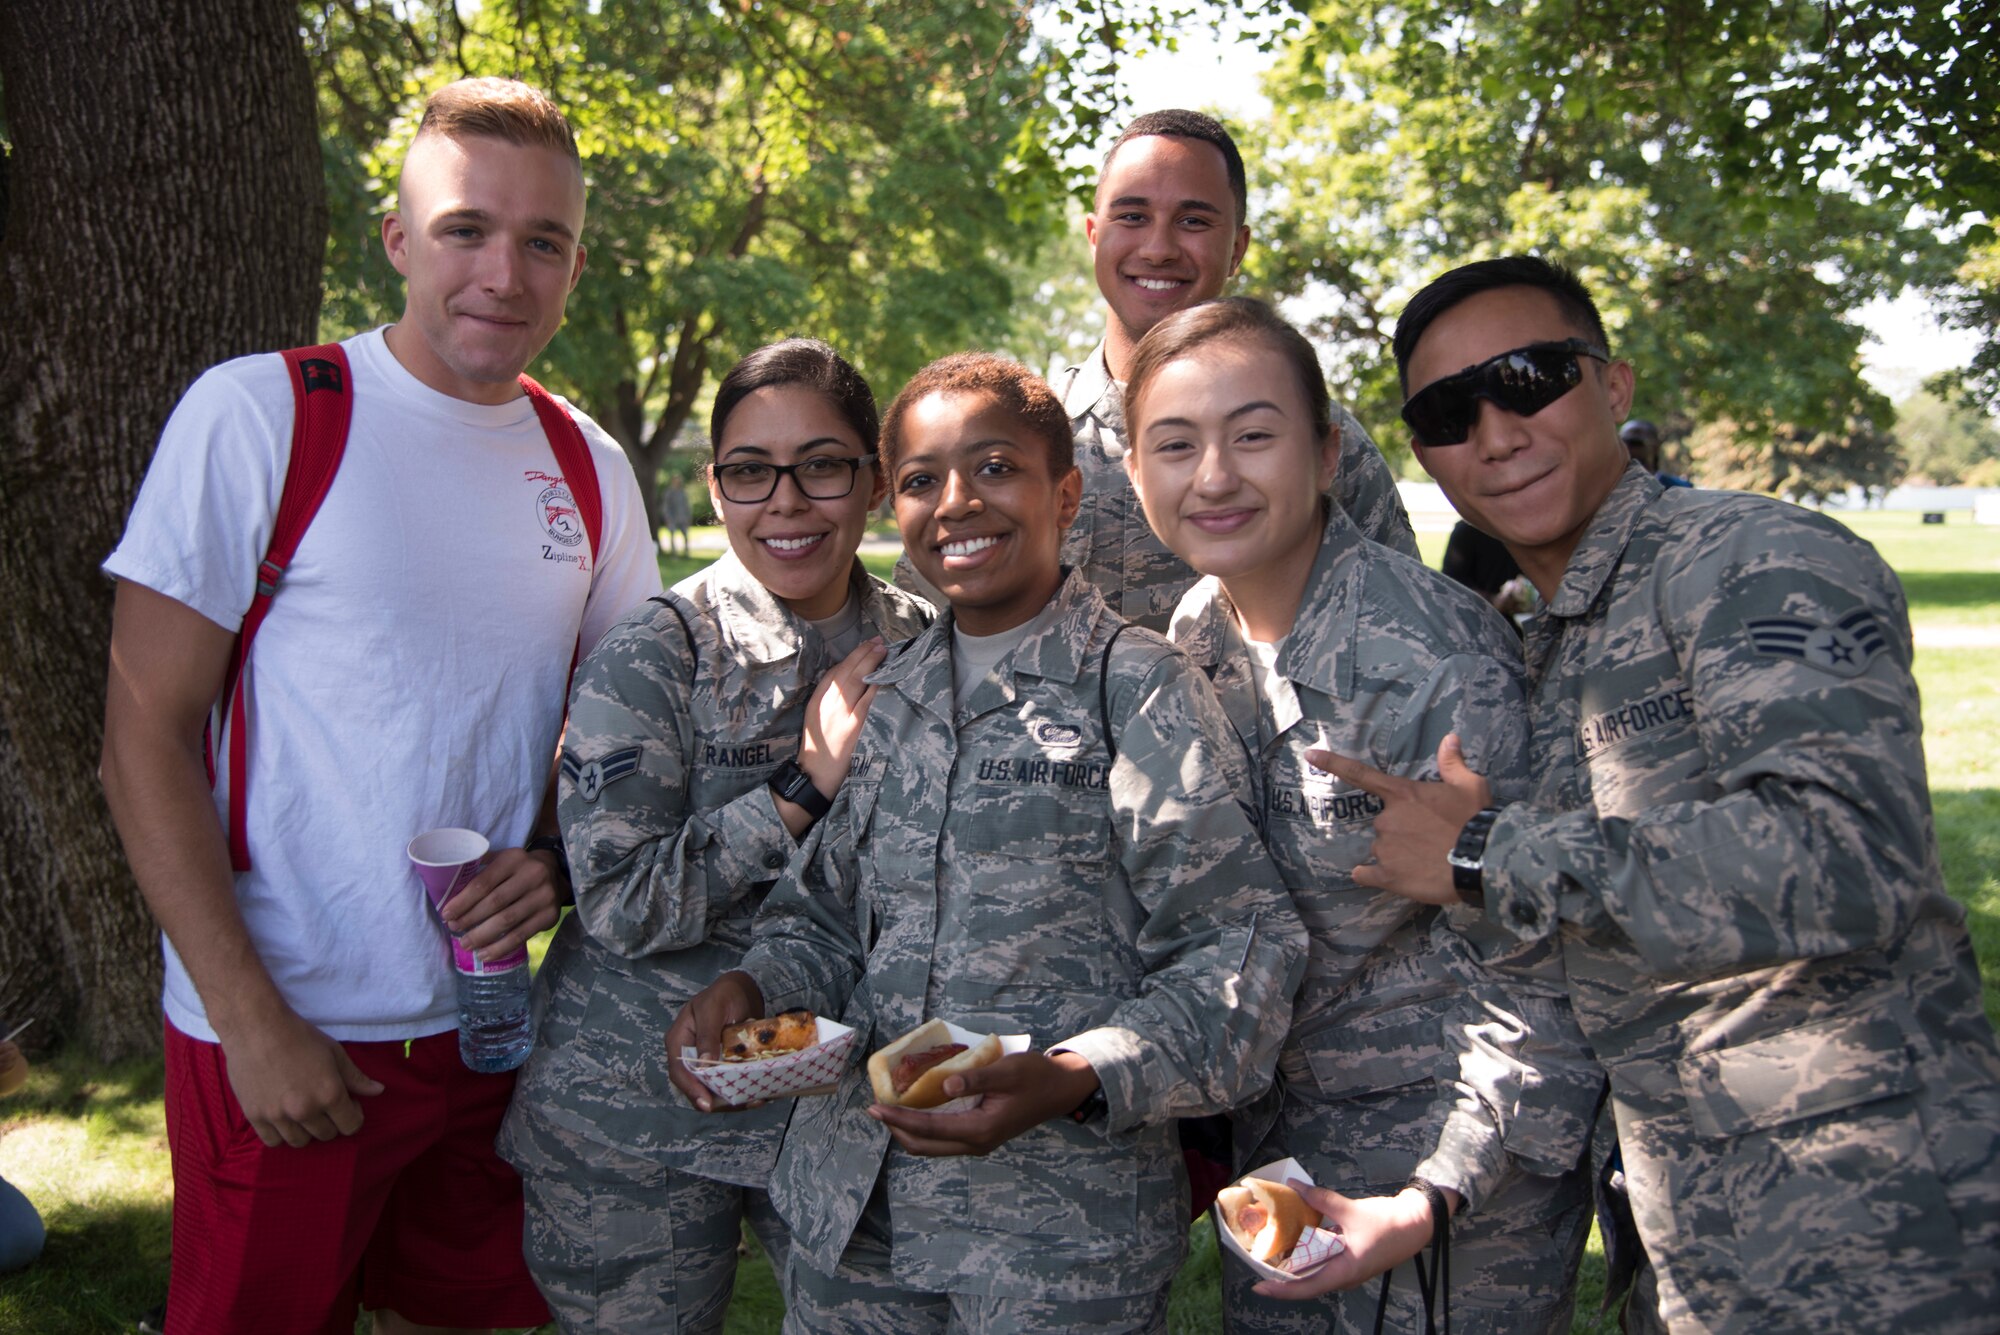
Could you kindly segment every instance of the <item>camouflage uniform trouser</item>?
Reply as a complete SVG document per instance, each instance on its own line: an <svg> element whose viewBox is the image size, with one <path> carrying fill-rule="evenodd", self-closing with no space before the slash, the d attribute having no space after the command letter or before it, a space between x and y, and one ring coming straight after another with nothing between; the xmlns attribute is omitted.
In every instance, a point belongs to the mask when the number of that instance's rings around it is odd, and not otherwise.
<svg viewBox="0 0 2000 1335"><path fill-rule="evenodd" d="M707 1180L628 1154L559 1128L517 1105L510 1117L506 1152L523 1180L526 1200L525 1252L530 1271L564 1335L650 1335L654 1332L714 1335L722 1330L733 1287L743 1222L747 1221L783 1280L790 1236L763 1191Z"/></svg>
<svg viewBox="0 0 2000 1335"><path fill-rule="evenodd" d="M1510 1170L1477 1212L1456 1222L1449 1241L1450 1329L1457 1335L1564 1335L1570 1327L1576 1276L1592 1220L1586 1165L1558 1180ZM1324 1104L1287 1095L1275 1128L1254 1155L1238 1160L1253 1168L1290 1156L1297 1158L1320 1184L1354 1197L1395 1194L1434 1145L1433 1090L1426 1084ZM1374 1330L1383 1279L1309 1301L1272 1300L1253 1293L1256 1276L1232 1256L1224 1255L1224 1326L1231 1335L1366 1335ZM1421 1335L1427 1327L1414 1259L1391 1270L1385 1332Z"/></svg>
<svg viewBox="0 0 2000 1335"><path fill-rule="evenodd" d="M883 1184L879 1182L833 1275L822 1274L800 1254L793 1253L786 1287L789 1304L782 1335L1165 1335L1170 1275L1156 1293L1094 1300L1027 1299L960 1293L917 1292L899 1287L891 1274L892 1246L889 1215Z"/></svg>

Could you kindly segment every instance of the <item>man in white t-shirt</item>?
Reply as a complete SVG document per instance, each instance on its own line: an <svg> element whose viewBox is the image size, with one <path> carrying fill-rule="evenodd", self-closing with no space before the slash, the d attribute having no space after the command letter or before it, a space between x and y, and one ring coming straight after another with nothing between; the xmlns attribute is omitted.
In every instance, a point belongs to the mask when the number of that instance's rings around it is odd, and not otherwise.
<svg viewBox="0 0 2000 1335"><path fill-rule="evenodd" d="M167 1120L176 1170L169 1332L352 1332L357 1302L373 1310L377 1333L540 1323L547 1316L522 1263L520 1183L491 1148L514 1078L470 1073L457 1055L453 970L403 853L411 836L439 825L475 828L500 851L451 905L449 926L484 959L499 958L554 922L569 889L558 851L523 850L556 830L548 790L572 659L661 583L635 479L619 447L579 413L603 505L595 553L576 523L574 492L517 377L553 336L583 265L584 184L573 138L561 114L542 94L510 80L464 80L433 95L408 155L382 240L408 291L401 321L346 341L354 413L339 471L286 573L245 670L248 763L233 773L224 743L213 793L205 777L203 733L258 577L291 455L293 401L286 367L274 353L227 362L198 379L172 416L108 572L117 578L102 776L139 887L166 934ZM251 869L233 873L223 818L231 787L249 777L244 827Z"/></svg>

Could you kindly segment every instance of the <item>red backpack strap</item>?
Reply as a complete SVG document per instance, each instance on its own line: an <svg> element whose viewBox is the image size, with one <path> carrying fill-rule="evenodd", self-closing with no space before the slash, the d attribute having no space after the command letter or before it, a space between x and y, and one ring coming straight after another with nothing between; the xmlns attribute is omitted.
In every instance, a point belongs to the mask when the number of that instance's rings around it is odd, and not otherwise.
<svg viewBox="0 0 2000 1335"><path fill-rule="evenodd" d="M518 381L528 396L542 426L585 529L591 550L593 583L599 554L602 519L602 501L597 473L587 442L572 417L545 388L524 373ZM565 708L571 683L582 656L580 629L564 691Z"/></svg>
<svg viewBox="0 0 2000 1335"><path fill-rule="evenodd" d="M283 353L293 391L294 417L289 463L267 551L258 568L255 594L244 617L226 673L223 695L228 711L230 784L229 839L233 868L239 872L251 869L246 830L248 786L247 721L242 679L252 644L298 546L333 483L347 442L353 398L347 355L337 343L289 350Z"/></svg>
<svg viewBox="0 0 2000 1335"><path fill-rule="evenodd" d="M598 559L602 524L602 502L595 465L585 438L573 419L548 391L524 373L519 378L519 383L530 399L557 460L560 472L578 509L591 548L593 573Z"/></svg>

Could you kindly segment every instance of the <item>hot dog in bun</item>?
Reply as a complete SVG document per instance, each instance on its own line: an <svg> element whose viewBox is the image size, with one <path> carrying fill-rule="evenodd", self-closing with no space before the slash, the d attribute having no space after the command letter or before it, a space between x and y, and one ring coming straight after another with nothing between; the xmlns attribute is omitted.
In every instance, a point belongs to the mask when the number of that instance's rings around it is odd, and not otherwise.
<svg viewBox="0 0 2000 1335"><path fill-rule="evenodd" d="M957 1042L944 1022L934 1018L871 1055L866 1066L877 1103L920 1110L936 1107L951 1100L942 1087L948 1076L973 1070L999 1060L1003 1050L996 1036L987 1035L968 1046Z"/></svg>
<svg viewBox="0 0 2000 1335"><path fill-rule="evenodd" d="M1218 1193L1216 1202L1224 1223L1247 1253L1255 1259L1281 1268L1303 1236L1321 1223L1321 1217L1289 1185L1248 1176Z"/></svg>

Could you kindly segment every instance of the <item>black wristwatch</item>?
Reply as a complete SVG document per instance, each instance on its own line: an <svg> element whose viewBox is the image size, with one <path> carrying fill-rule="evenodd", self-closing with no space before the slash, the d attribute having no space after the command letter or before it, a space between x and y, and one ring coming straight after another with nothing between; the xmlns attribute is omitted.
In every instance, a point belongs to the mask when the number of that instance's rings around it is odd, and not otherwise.
<svg viewBox="0 0 2000 1335"><path fill-rule="evenodd" d="M1454 888L1461 900L1475 907L1484 908L1483 875L1483 858L1488 838L1501 809L1497 807L1489 807L1476 812L1463 826L1456 842L1447 859L1451 867Z"/></svg>
<svg viewBox="0 0 2000 1335"><path fill-rule="evenodd" d="M770 788L780 797L802 808L815 823L831 810L831 801L819 792L810 779L800 768L794 759L788 759L779 766L769 781Z"/></svg>
<svg viewBox="0 0 2000 1335"><path fill-rule="evenodd" d="M1068 1115L1070 1119L1080 1124L1088 1124L1104 1120L1108 1115L1108 1102L1101 1084L1092 1089L1089 1095L1074 1109Z"/></svg>
<svg viewBox="0 0 2000 1335"><path fill-rule="evenodd" d="M563 881L567 884L574 884L564 843L559 835L537 835L529 838L523 846L524 852L549 852L555 856Z"/></svg>

